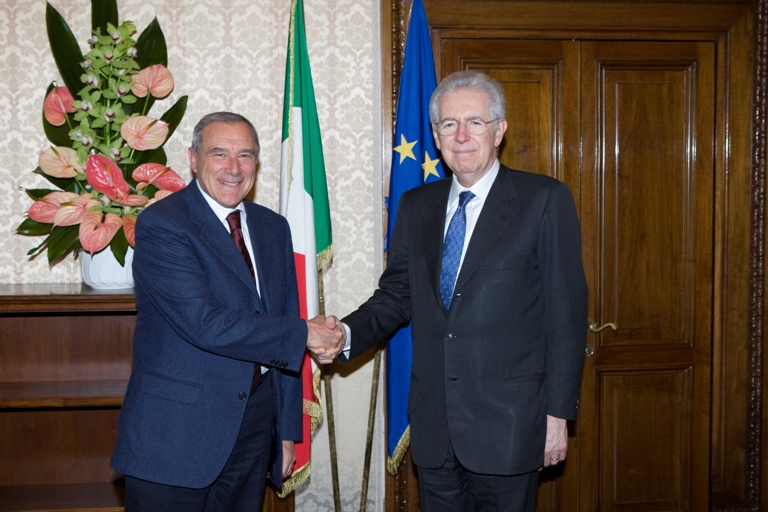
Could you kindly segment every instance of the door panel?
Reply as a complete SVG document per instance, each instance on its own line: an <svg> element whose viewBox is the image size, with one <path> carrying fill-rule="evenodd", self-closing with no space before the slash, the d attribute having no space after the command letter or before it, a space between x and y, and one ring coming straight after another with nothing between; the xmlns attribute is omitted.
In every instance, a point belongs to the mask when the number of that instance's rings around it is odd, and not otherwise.
<svg viewBox="0 0 768 512"><path fill-rule="evenodd" d="M618 327L591 334L588 343L595 353L586 360L581 396L580 425L580 509L610 511L705 510L708 499L709 427L713 246L714 166L714 45L706 43L658 43L584 42L582 46L582 224L593 314L598 324L613 323Z"/></svg>
<svg viewBox="0 0 768 512"><path fill-rule="evenodd" d="M661 372L651 370L631 371L625 370L600 372L601 416L599 449L600 457L600 510L681 510L684 479L688 464L684 462L689 455L685 440L689 438L690 422L690 396L692 371L691 367Z"/></svg>

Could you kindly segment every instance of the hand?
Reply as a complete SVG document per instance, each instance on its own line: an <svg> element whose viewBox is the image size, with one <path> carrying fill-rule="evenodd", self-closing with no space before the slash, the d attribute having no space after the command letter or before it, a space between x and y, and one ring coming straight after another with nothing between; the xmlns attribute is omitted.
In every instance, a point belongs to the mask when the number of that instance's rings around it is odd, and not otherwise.
<svg viewBox="0 0 768 512"><path fill-rule="evenodd" d="M289 477L293 471L296 460L294 442L292 441L282 441L283 449L282 475L284 479Z"/></svg>
<svg viewBox="0 0 768 512"><path fill-rule="evenodd" d="M308 329L308 336L307 347L316 357L319 363L323 364L327 364L333 361L343 349L346 343L346 332L338 318L334 316L325 317L319 315L314 318L307 321Z"/></svg>
<svg viewBox="0 0 768 512"><path fill-rule="evenodd" d="M553 466L566 459L567 449L567 431L566 420L547 415L547 425L544 458L543 467Z"/></svg>

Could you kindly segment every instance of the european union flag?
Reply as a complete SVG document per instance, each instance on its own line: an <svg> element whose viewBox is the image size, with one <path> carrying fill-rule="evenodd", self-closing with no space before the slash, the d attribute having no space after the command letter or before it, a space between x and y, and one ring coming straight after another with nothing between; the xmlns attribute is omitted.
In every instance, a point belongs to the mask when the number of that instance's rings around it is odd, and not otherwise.
<svg viewBox="0 0 768 512"><path fill-rule="evenodd" d="M444 174L432 134L429 118L429 100L436 86L434 61L426 16L421 0L414 0L412 4L397 106L395 138L393 142L393 154L388 203L388 219L387 248L390 241L400 197L405 192L422 184L443 178ZM412 340L410 324L396 333L387 344L387 409L388 471L394 475L410 443L409 419L407 409L412 359Z"/></svg>

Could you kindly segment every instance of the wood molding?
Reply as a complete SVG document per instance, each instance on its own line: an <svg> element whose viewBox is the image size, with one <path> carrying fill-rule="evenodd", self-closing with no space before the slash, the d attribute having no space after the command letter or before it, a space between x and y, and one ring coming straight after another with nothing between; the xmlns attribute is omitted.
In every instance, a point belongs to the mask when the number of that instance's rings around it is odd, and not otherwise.
<svg viewBox="0 0 768 512"><path fill-rule="evenodd" d="M752 211L750 233L752 242L750 250L749 323L747 398L747 500L742 510L756 511L761 509L762 429L763 352L764 332L763 323L764 313L765 211L766 119L766 87L768 83L767 55L768 51L768 23L765 18L768 13L768 0L759 0L757 7L757 25L755 29L754 67L755 71L752 102L753 118L751 178Z"/></svg>

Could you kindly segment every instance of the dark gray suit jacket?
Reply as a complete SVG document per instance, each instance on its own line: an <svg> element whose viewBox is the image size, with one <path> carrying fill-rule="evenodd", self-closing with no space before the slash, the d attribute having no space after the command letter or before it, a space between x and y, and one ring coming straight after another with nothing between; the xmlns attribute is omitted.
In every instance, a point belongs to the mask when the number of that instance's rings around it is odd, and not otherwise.
<svg viewBox="0 0 768 512"><path fill-rule="evenodd" d="M446 209L451 183L450 178L419 187L404 194L400 202L386 267L372 298L343 320L352 330L351 358L360 354L410 320L413 328L413 359L409 405L412 453L415 464L429 469L443 466L450 441L459 461L471 472L508 475L536 470L543 462L546 415L568 419L575 419L587 328L587 287L582 263L580 228L572 196L566 185L551 178L501 167L471 237L457 281L450 311L444 312L439 286Z"/></svg>
<svg viewBox="0 0 768 512"><path fill-rule="evenodd" d="M113 469L138 478L168 485L196 488L209 486L219 474L232 451L247 403L255 362L269 367L276 408L275 457L270 478L279 486L282 480L282 440L301 440L302 395L299 372L307 339L306 322L300 318L297 286L290 231L286 220L267 208L245 201L247 220L259 278L260 296L243 258L223 224L217 218L193 181L189 186L149 207L140 215L136 227L136 244L133 268L138 316L133 342L133 367L119 422L117 442L111 462Z"/></svg>

